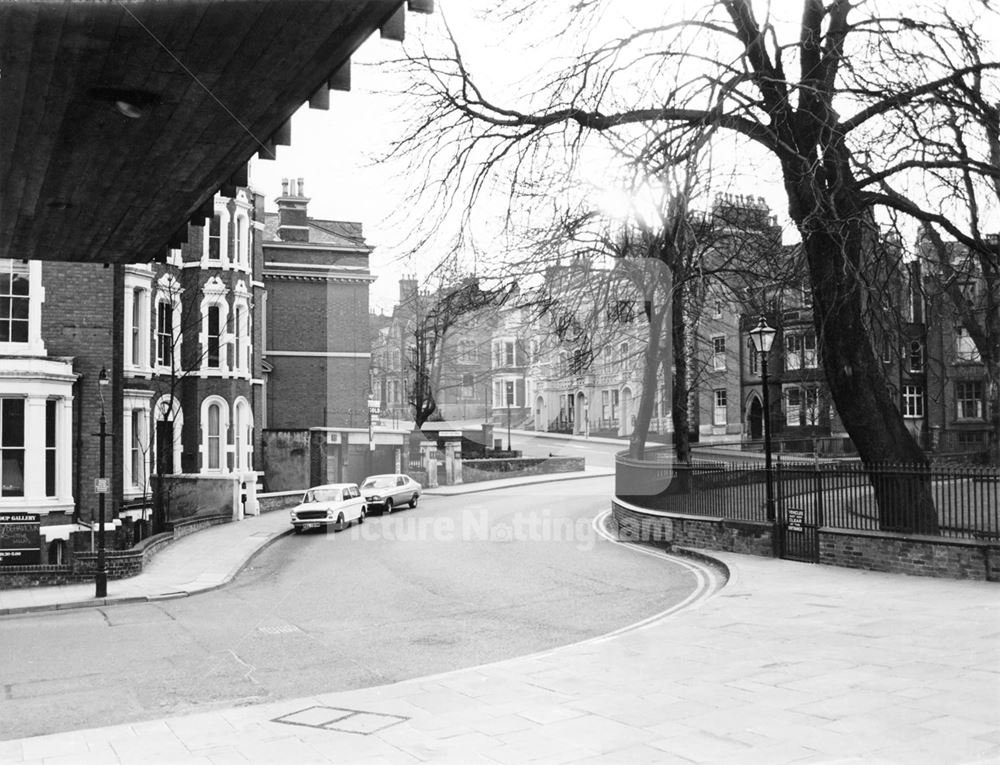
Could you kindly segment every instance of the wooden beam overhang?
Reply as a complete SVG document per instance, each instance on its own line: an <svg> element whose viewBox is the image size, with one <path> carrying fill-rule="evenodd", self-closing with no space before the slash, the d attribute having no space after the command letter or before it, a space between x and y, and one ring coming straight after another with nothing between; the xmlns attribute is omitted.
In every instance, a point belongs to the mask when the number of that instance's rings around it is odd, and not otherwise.
<svg viewBox="0 0 1000 765"><path fill-rule="evenodd" d="M232 191L246 182L246 165L252 155L274 158L276 147L291 142L289 118L306 101L329 105L325 88L350 88L350 55L376 30L400 30L403 9L425 12L433 5L425 0L276 0L76 2L72 0L25 0L0 6L0 257L95 262L149 262L185 238L188 221L205 223L216 190Z"/></svg>

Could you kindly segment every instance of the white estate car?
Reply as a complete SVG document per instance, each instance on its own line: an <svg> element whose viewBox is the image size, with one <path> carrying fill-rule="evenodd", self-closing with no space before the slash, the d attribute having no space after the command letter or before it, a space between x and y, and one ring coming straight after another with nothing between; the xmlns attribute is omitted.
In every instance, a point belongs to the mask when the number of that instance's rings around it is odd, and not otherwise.
<svg viewBox="0 0 1000 765"><path fill-rule="evenodd" d="M422 488L421 484L404 474L381 474L367 477L362 483L361 492L365 497L367 506L372 510L378 509L385 514L391 513L394 508L408 503L411 508L416 507Z"/></svg>
<svg viewBox="0 0 1000 765"><path fill-rule="evenodd" d="M312 487L305 492L300 503L290 510L290 517L295 533L300 533L303 529L315 526L321 527L326 531L332 525L338 531L353 521L363 522L367 511L367 504L357 485L352 483L339 483Z"/></svg>

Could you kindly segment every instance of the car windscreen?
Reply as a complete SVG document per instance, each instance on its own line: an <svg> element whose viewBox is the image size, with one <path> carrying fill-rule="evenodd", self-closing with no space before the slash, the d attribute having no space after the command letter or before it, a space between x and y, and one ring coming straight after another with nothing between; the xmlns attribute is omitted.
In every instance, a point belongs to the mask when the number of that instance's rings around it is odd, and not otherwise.
<svg viewBox="0 0 1000 765"><path fill-rule="evenodd" d="M395 480L390 477L388 478L376 478L367 480L363 485L362 488L368 489L375 488L388 488L395 485Z"/></svg>
<svg viewBox="0 0 1000 765"><path fill-rule="evenodd" d="M306 492L303 499L303 503L338 501L342 500L341 489L314 489Z"/></svg>

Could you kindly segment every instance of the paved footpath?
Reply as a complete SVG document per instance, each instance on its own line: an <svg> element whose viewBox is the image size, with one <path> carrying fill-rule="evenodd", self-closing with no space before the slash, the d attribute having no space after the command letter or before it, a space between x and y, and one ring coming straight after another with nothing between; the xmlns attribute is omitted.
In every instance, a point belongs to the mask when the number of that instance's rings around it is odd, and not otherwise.
<svg viewBox="0 0 1000 765"><path fill-rule="evenodd" d="M710 587L689 606L611 635L540 654L385 686L123 725L0 742L0 763L34 763L409 763L1000 763L1000 590L997 585L865 572L723 553L710 553L729 570L729 582L709 596ZM636 554L662 554L630 545Z"/></svg>

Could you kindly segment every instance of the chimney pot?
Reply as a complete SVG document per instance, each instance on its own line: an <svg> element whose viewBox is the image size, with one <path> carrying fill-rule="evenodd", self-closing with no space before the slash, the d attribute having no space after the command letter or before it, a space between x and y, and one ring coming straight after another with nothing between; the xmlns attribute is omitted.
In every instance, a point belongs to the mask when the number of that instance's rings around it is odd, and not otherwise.
<svg viewBox="0 0 1000 765"><path fill-rule="evenodd" d="M304 178L300 177L298 179L298 196L305 196L304 185Z"/></svg>
<svg viewBox="0 0 1000 765"><path fill-rule="evenodd" d="M282 182L282 196L288 196L288 190L289 182L287 178L283 178L281 184Z"/></svg>

